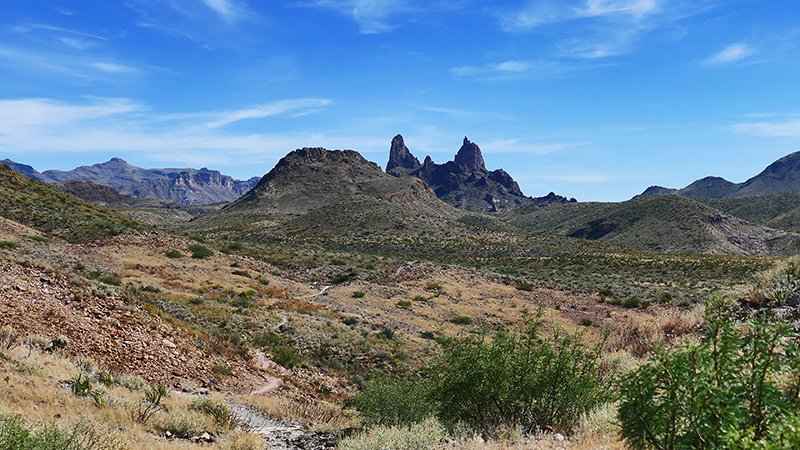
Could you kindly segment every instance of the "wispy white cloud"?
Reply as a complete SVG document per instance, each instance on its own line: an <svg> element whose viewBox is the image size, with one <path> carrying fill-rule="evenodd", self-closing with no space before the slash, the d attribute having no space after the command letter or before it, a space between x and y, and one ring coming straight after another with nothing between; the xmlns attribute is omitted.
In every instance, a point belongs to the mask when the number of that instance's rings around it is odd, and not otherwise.
<svg viewBox="0 0 800 450"><path fill-rule="evenodd" d="M552 60L523 61L515 60L488 64L481 66L463 66L450 68L451 74L458 78L470 78L495 81L509 80L525 78L544 79L563 76L569 73L598 67L602 64L579 64L567 61Z"/></svg>
<svg viewBox="0 0 800 450"><path fill-rule="evenodd" d="M573 148L590 144L588 141L578 142L538 144L529 144L524 142L520 139L505 139L485 143L480 145L481 148L484 153L521 153L539 155L568 150Z"/></svg>
<svg viewBox="0 0 800 450"><path fill-rule="evenodd" d="M739 133L747 134L755 136L770 137L791 137L800 138L800 120L793 120L784 122L765 122L738 124L733 126L733 131Z"/></svg>
<svg viewBox="0 0 800 450"><path fill-rule="evenodd" d="M738 62L755 54L757 51L752 47L742 43L735 43L730 45L712 57L706 60L704 64L714 66L731 64Z"/></svg>
<svg viewBox="0 0 800 450"><path fill-rule="evenodd" d="M579 183L603 183L615 180L615 177L603 174L572 174L570 175L555 175L541 176L537 178L548 180L561 181Z"/></svg>
<svg viewBox="0 0 800 450"><path fill-rule="evenodd" d="M285 114L292 115L307 114L331 102L329 100L313 99L292 99L279 101L256 108L234 111L189 113L174 115L160 115L153 112L147 105L125 98L89 98L77 103L68 103L46 99L0 100L0 146L9 154L25 155L34 153L67 152L139 153L156 160L182 161L202 165L240 165L246 161L262 161L279 153L303 146L343 144L343 140L319 135L280 133L240 133L226 131L222 125L244 119L254 119ZM348 145L358 144L357 139Z"/></svg>
<svg viewBox="0 0 800 450"><path fill-rule="evenodd" d="M300 5L332 10L351 18L360 25L360 32L364 34L376 34L388 32L396 29L399 25L389 23L389 19L400 13L405 13L413 10L409 0L314 0L309 3L304 3Z"/></svg>
<svg viewBox="0 0 800 450"><path fill-rule="evenodd" d="M593 59L621 55L630 52L641 39L644 34L654 30L672 26L678 20L709 8L711 4L706 0L700 0L693 2L684 2L680 0L539 0L528 3L524 8L498 13L501 25L505 31L517 33L535 30L563 23L570 22L569 30L556 45L560 57L568 57Z"/></svg>
<svg viewBox="0 0 800 450"><path fill-rule="evenodd" d="M245 119L253 119L279 115L289 112L294 116L310 114L331 103L329 99L319 99L307 98L305 99L292 99L279 101L253 108L215 114L220 116L218 120L206 124L210 128L215 128Z"/></svg>
<svg viewBox="0 0 800 450"><path fill-rule="evenodd" d="M118 73L131 72L135 72L136 69L122 65L115 64L111 63L97 62L90 65L97 69L105 72Z"/></svg>
<svg viewBox="0 0 800 450"><path fill-rule="evenodd" d="M243 4L235 2L231 0L202 0L206 5L226 20L235 20L240 18L246 9Z"/></svg>

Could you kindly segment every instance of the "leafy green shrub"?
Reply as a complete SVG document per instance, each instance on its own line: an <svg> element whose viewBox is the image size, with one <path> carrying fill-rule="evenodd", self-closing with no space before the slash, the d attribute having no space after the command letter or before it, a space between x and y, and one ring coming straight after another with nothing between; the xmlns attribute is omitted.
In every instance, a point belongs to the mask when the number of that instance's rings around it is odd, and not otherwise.
<svg viewBox="0 0 800 450"><path fill-rule="evenodd" d="M459 325L470 325L473 323L473 319L467 316L460 315L454 317L450 319L450 322Z"/></svg>
<svg viewBox="0 0 800 450"><path fill-rule="evenodd" d="M387 327L383 327L379 333L378 331L377 337L384 339L391 340L395 339L395 331L391 328Z"/></svg>
<svg viewBox="0 0 800 450"><path fill-rule="evenodd" d="M587 327L591 326L593 322L592 320L587 318L583 318L582 320L581 318L581 326L583 326Z"/></svg>
<svg viewBox="0 0 800 450"><path fill-rule="evenodd" d="M432 283L427 284L425 288L425 290L427 290L433 292L444 290L440 283L434 282L430 282Z"/></svg>
<svg viewBox="0 0 800 450"><path fill-rule="evenodd" d="M214 255L214 252L210 249L202 245L198 244L191 244L188 248L192 253L192 258L199 259L203 259Z"/></svg>
<svg viewBox="0 0 800 450"><path fill-rule="evenodd" d="M52 242L51 240L45 237L39 236L28 236L28 239L38 242L46 244L48 244Z"/></svg>
<svg viewBox="0 0 800 450"><path fill-rule="evenodd" d="M199 297L196 297L189 300L189 303L193 305L198 305L203 304L205 300L203 298Z"/></svg>
<svg viewBox="0 0 800 450"><path fill-rule="evenodd" d="M519 282L517 285L517 289L523 291L529 291L527 292L533 291L534 287L535 286L531 283L525 282Z"/></svg>
<svg viewBox="0 0 800 450"><path fill-rule="evenodd" d="M362 291L354 291L352 295L353 298L361 298L365 297L366 294Z"/></svg>
<svg viewBox="0 0 800 450"><path fill-rule="evenodd" d="M342 320L342 321L345 325L349 326L353 326L358 324L359 320L355 317L348 317Z"/></svg>
<svg viewBox="0 0 800 450"><path fill-rule="evenodd" d="M490 338L484 333L440 340L444 353L440 362L430 369L430 394L432 402L437 406L437 415L446 425L465 424L477 431L490 435L510 426L518 426L527 432L549 426L562 433L570 433L576 425L582 413L609 400L611 378L600 366L605 338L590 348L582 343L580 334L568 335L558 329L553 330L552 337L544 338L540 335L543 314L540 310L535 316L526 318L518 330L500 331Z"/></svg>
<svg viewBox="0 0 800 450"><path fill-rule="evenodd" d="M400 300L402 301L398 301L396 304L397 307L403 309L411 309L411 308L412 303L409 301Z"/></svg>
<svg viewBox="0 0 800 450"><path fill-rule="evenodd" d="M800 439L800 428L791 428L800 423L796 414L800 387L800 361L796 356L798 352L797 335L788 324L772 322L767 314L738 324L734 316L735 307L721 295L708 303L706 315L704 338L696 342L688 341L659 353L649 362L640 366L621 378L619 385L622 396L618 412L622 436L630 447L636 449L669 449L690 448L695 449L730 448L795 448Z"/></svg>
<svg viewBox="0 0 800 450"><path fill-rule="evenodd" d="M750 295L750 300L757 303L772 302L777 306L788 305L794 306L800 304L800 257L795 256L787 260L778 262L772 268L761 273L756 278L756 287Z"/></svg>
<svg viewBox="0 0 800 450"><path fill-rule="evenodd" d="M165 255L169 258L175 259L180 258L184 256L180 251L176 250L173 249L166 252Z"/></svg>
<svg viewBox="0 0 800 450"><path fill-rule="evenodd" d="M430 400L429 385L426 380L412 375L405 378L395 378L379 377L371 380L364 384L362 391L355 396L354 403L361 413L364 423L369 426L381 425L388 426L416 423L421 421L436 411Z"/></svg>
<svg viewBox="0 0 800 450"><path fill-rule="evenodd" d="M248 271L244 270L235 270L231 272L233 273L231 274L236 275L248 278L252 278L251 274Z"/></svg>
<svg viewBox="0 0 800 450"><path fill-rule="evenodd" d="M273 357L274 361L284 367L291 368L296 366L301 363L301 359L296 354L296 349L292 348L282 345L278 345L273 348Z"/></svg>
<svg viewBox="0 0 800 450"><path fill-rule="evenodd" d="M428 301L426 300L428 299L421 295L418 295L413 298L414 301L423 302Z"/></svg>

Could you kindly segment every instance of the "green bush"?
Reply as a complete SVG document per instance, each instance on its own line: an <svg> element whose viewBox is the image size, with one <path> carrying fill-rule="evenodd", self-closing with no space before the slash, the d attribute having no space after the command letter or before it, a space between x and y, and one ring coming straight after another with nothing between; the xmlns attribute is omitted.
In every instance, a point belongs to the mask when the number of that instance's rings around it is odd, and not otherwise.
<svg viewBox="0 0 800 450"><path fill-rule="evenodd" d="M0 248L9 249L15 249L19 247L20 246L16 243L8 241L0 241Z"/></svg>
<svg viewBox="0 0 800 450"><path fill-rule="evenodd" d="M362 291L354 291L352 295L353 298L361 298L365 297L366 294Z"/></svg>
<svg viewBox="0 0 800 450"><path fill-rule="evenodd" d="M403 309L411 309L411 307L412 303L410 301L406 301L400 300L402 301L398 301L396 304L397 307Z"/></svg>
<svg viewBox="0 0 800 450"><path fill-rule="evenodd" d="M224 401L206 395L197 397L190 402L188 406L189 410L199 411L212 417L217 425L225 429L232 429L236 427L236 415L231 411L229 407Z"/></svg>
<svg viewBox="0 0 800 450"><path fill-rule="evenodd" d="M611 377L599 369L605 338L592 347L583 345L580 334L569 335L558 329L553 330L552 337L544 338L540 335L543 314L540 310L535 316L528 316L518 330L500 331L490 338L484 333L440 340L444 356L430 371L430 399L437 407L437 415L446 425L465 424L482 433L492 435L511 426L518 426L529 432L549 426L562 433L570 433L577 424L581 414L609 400Z"/></svg>
<svg viewBox="0 0 800 450"><path fill-rule="evenodd" d="M412 376L405 378L392 378L382 377L376 378L364 384L362 391L355 396L354 403L360 411L364 424L370 426L380 425L387 426L416 423L421 421L435 412L435 407L431 402L428 390L429 384L424 379Z"/></svg>
<svg viewBox="0 0 800 450"><path fill-rule="evenodd" d="M112 450L128 448L115 433L102 429L88 421L80 421L75 424L67 431L62 430L54 425L44 427L26 424L20 416L13 416L2 414L0 418L0 449L9 450Z"/></svg>
<svg viewBox="0 0 800 450"><path fill-rule="evenodd" d="M292 348L282 345L278 345L273 348L273 358L275 362L282 366L289 368L295 367L301 363L301 359L296 355L296 349Z"/></svg>
<svg viewBox="0 0 800 450"><path fill-rule="evenodd" d="M772 321L766 314L739 324L733 315L737 308L725 297L717 297L707 305L704 338L697 342L686 342L655 355L652 360L622 377L619 384L622 397L618 412L622 436L633 449L796 448L800 440L800 422L796 414L800 389L800 362L797 341L798 336L789 325Z"/></svg>
<svg viewBox="0 0 800 450"><path fill-rule="evenodd" d="M214 252L210 249L202 245L198 244L191 244L188 248L192 253L192 258L199 259L203 259L214 255Z"/></svg>
<svg viewBox="0 0 800 450"><path fill-rule="evenodd" d="M460 315L454 317L450 319L450 322L455 324L462 325L470 325L473 323L473 319L467 316Z"/></svg>
<svg viewBox="0 0 800 450"><path fill-rule="evenodd" d="M527 292L533 291L534 287L535 286L531 283L525 282L519 282L517 285L517 289L523 291L529 291Z"/></svg>
<svg viewBox="0 0 800 450"><path fill-rule="evenodd" d="M180 258L184 256L180 251L176 250L173 249L166 252L165 255L169 258L175 259Z"/></svg>

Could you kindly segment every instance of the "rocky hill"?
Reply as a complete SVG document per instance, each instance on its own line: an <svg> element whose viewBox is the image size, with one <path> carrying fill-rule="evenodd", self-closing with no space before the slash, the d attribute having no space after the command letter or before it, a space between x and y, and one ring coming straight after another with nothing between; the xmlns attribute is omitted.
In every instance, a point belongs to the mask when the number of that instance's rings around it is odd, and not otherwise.
<svg viewBox="0 0 800 450"><path fill-rule="evenodd" d="M753 197L785 192L800 192L800 152L795 152L777 160L757 175L742 183L734 183L719 177L706 177L696 181L681 189L673 189L660 186L650 186L643 193L633 198L649 196L655 196L673 194L696 199Z"/></svg>
<svg viewBox="0 0 800 450"><path fill-rule="evenodd" d="M1 162L32 178L49 183L55 183L81 179L116 189L121 194L144 198L155 198L174 201L181 204L196 205L232 201L253 188L259 179L255 177L244 181L236 180L215 170L204 168L198 170L185 168L145 169L130 164L120 158L113 158L108 161L90 166L82 166L70 171L48 170L40 173L30 166L13 162L7 159Z"/></svg>
<svg viewBox="0 0 800 450"><path fill-rule="evenodd" d="M509 174L502 169L487 171L480 147L465 137L462 145L456 154L454 160L441 164L435 164L429 155L421 165L405 145L402 135L396 135L391 144L389 160L387 164L387 173L398 177L407 176L416 177L426 182L441 200L462 210L486 212L511 211L530 204L545 205L555 203L564 203L570 200L552 193L546 197L532 198L524 195L518 185Z"/></svg>

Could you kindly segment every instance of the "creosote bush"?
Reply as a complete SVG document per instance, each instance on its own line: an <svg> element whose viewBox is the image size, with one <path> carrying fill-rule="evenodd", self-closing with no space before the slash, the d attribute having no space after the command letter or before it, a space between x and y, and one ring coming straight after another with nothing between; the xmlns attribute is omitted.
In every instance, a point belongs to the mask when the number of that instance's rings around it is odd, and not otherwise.
<svg viewBox="0 0 800 450"><path fill-rule="evenodd" d="M214 252L210 249L202 245L198 244L191 244L188 248L192 253L191 257L197 259L203 259L214 255Z"/></svg>

